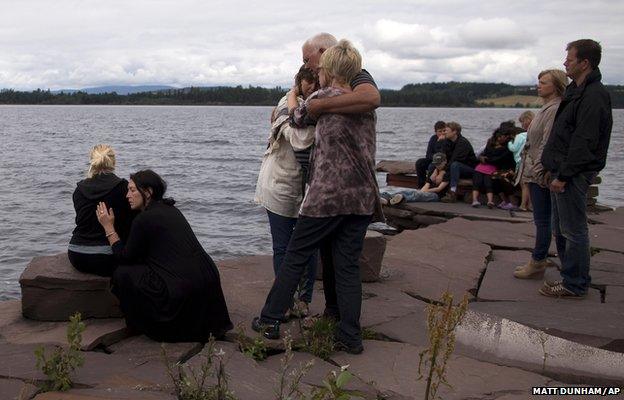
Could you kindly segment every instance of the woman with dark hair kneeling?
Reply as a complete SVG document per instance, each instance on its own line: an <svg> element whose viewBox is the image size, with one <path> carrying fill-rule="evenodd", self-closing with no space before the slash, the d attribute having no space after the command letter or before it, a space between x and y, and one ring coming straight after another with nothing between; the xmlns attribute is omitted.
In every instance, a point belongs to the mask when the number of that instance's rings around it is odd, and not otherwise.
<svg viewBox="0 0 624 400"><path fill-rule="evenodd" d="M142 170L130 176L127 198L131 208L140 212L133 222L127 242L123 244L114 228L114 210L107 208L103 202L98 205L97 212L98 220L105 230L114 254L122 264L116 269L112 279L112 292L118 297L129 328L145 334L154 340L170 342L194 341L205 342L211 336L220 337L232 327L220 283L219 272L209 255L205 252L182 213L175 207L173 199L163 198L167 185L160 176L151 170Z"/></svg>

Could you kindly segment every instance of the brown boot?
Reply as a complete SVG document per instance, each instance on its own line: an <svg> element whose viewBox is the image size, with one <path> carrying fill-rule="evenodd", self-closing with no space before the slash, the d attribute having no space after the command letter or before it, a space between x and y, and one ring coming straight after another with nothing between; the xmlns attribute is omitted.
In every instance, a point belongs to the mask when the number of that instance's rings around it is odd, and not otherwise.
<svg viewBox="0 0 624 400"><path fill-rule="evenodd" d="M538 261L536 261L531 258L529 262L522 267L518 268L514 271L514 277L521 279L542 279L544 275L548 263L546 259Z"/></svg>
<svg viewBox="0 0 624 400"><path fill-rule="evenodd" d="M457 197L456 193L452 191L448 191L446 195L442 198L440 200L441 202L448 203L454 203L457 201Z"/></svg>
<svg viewBox="0 0 624 400"><path fill-rule="evenodd" d="M558 269L559 270L560 269L557 264L550 259L548 258L545 259L540 261L536 261L539 263L544 263L547 269L548 268L553 267ZM525 269L525 267L529 264L527 263L525 264L520 266L516 266L515 269L515 271L519 271Z"/></svg>

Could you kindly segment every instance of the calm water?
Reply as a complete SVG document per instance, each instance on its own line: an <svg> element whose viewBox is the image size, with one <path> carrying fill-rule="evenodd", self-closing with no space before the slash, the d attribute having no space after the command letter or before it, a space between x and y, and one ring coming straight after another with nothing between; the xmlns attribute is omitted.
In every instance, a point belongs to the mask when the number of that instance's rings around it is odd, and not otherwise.
<svg viewBox="0 0 624 400"><path fill-rule="evenodd" d="M140 107L110 106L0 106L0 286L0 299L19 297L18 277L32 256L64 252L73 228L74 213L71 198L76 182L83 178L87 167L89 150L95 143L108 143L117 150L118 175L126 177L133 171L149 167L163 175L169 184L169 195L175 198L207 251L216 259L252 254L269 254L271 250L267 221L264 210L252 203L256 179L268 132L271 107ZM482 145L490 133L501 121L517 118L522 109L450 109L394 108L378 110L377 159L415 159L422 156L434 122L439 119L459 121L463 126L465 134L476 148ZM608 162L600 189L600 202L615 206L624 205L621 193L624 183L621 171L624 166L623 153L624 110L615 110L614 126Z"/></svg>

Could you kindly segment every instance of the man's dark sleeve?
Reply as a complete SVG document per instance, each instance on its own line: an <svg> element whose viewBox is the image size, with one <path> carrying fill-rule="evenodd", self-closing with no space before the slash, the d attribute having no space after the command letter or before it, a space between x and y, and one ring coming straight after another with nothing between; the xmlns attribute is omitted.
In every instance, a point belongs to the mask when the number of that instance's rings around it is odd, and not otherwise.
<svg viewBox="0 0 624 400"><path fill-rule="evenodd" d="M572 135L567 155L560 165L557 178L562 181L570 181L572 177L587 169L588 164L600 164L604 166L606 155L606 149L602 149L601 144L609 142L609 137L600 137L604 135L610 135L612 124L612 119L609 95L604 96L588 96L582 99L580 106L578 107L577 122L576 127Z"/></svg>
<svg viewBox="0 0 624 400"><path fill-rule="evenodd" d="M369 72L364 69L362 69L354 78L351 82L351 88L354 90L356 86L367 83L372 85L376 88L378 87L377 86L372 76Z"/></svg>
<svg viewBox="0 0 624 400"><path fill-rule="evenodd" d="M433 155L435 152L437 140L437 135L434 134L429 140L426 152L425 158L430 161L433 159Z"/></svg>

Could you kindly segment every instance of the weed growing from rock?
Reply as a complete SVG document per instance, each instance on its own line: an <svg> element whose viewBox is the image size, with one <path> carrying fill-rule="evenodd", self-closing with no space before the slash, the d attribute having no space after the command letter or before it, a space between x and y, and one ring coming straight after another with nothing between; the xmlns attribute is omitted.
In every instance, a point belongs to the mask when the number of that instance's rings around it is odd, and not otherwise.
<svg viewBox="0 0 624 400"><path fill-rule="evenodd" d="M268 348L264 339L262 336L258 335L253 339L249 338L246 334L244 329L242 325L238 325L237 330L237 334L236 341L238 345L241 352L257 361L261 361L265 360L268 356Z"/></svg>
<svg viewBox="0 0 624 400"><path fill-rule="evenodd" d="M73 385L71 376L75 369L84 364L84 357L81 352L82 333L85 329L85 325L81 320L81 314L77 312L70 317L70 322L67 328L67 339L69 347L66 349L58 345L48 359L45 349L42 345L35 349L36 367L42 371L47 377L48 381L44 383L42 389L45 391L68 391Z"/></svg>
<svg viewBox="0 0 624 400"><path fill-rule="evenodd" d="M466 295L458 305L453 305L453 295L446 290L443 294L439 304L430 303L427 307L427 322L429 341L429 347L420 353L419 368L419 380L424 377L423 370L428 369L426 377L427 381L424 400L436 399L436 394L440 384L444 384L449 386L446 380L446 368L448 361L454 350L455 342L455 329L462 320L467 310L468 300Z"/></svg>
<svg viewBox="0 0 624 400"><path fill-rule="evenodd" d="M294 355L292 349L292 340L288 334L283 340L285 351L284 355L281 359L281 366L278 384L278 388L276 391L276 400L302 400L306 398L305 394L301 389L301 379L307 374L314 364L313 360L308 361L305 365L301 365L297 368L292 369L292 370L289 374L288 371Z"/></svg>
<svg viewBox="0 0 624 400"><path fill-rule="evenodd" d="M324 360L328 360L335 349L334 334L336 325L333 319L322 317L316 318L308 319L300 329L303 338L298 347L299 349L310 353Z"/></svg>
<svg viewBox="0 0 624 400"><path fill-rule="evenodd" d="M228 388L228 377L225 371L225 363L224 358L225 354L222 349L216 349L216 343L214 337L211 336L204 350L202 351L203 361L197 370L189 366L180 365L179 363L171 364L167 356L164 346L162 348L163 356L166 366L168 374L172 380L178 400L238 400Z"/></svg>

